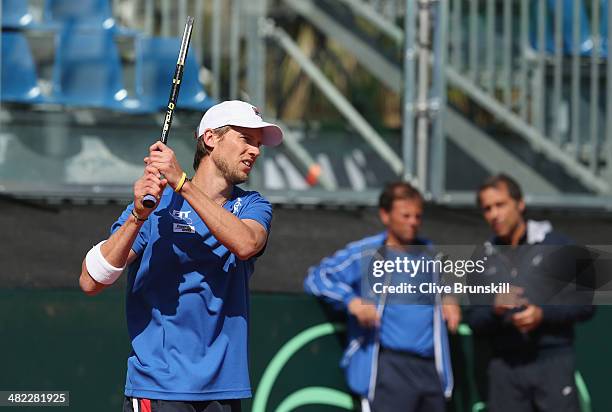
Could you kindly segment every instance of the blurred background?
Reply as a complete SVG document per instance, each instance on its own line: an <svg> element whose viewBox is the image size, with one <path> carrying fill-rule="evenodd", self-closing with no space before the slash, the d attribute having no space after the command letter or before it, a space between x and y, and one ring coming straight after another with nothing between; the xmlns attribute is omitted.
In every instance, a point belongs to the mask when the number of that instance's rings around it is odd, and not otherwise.
<svg viewBox="0 0 612 412"><path fill-rule="evenodd" d="M123 282L90 299L76 289L82 258L92 245L108 235L109 227L132 197L132 183L141 175L148 146L158 139L186 16L195 16L195 26L169 142L187 171L195 148L193 133L205 109L227 98L246 100L261 108L265 119L282 125L286 137L281 147L265 149L245 187L263 192L276 206L272 235L252 281L251 375L256 397L242 405L249 411L332 411L353 409L338 364L343 347L342 318L301 293L306 269L345 244L381 229L374 206L384 183L405 178L421 188L427 200L423 234L439 244L479 244L490 235L473 201L476 187L490 174L504 171L517 179L526 193L529 217L551 220L556 227L584 245L609 245L612 228L612 66L607 63L612 7L604 0L1 0L0 115L0 263L0 360L0 390L70 390L71 411L118 411L122 405L126 358L130 349L125 326ZM584 411L612 411L609 383L612 309L600 306L595 318L577 328L578 385ZM485 411L482 370L468 326L453 338L456 388L451 407L457 411Z"/></svg>

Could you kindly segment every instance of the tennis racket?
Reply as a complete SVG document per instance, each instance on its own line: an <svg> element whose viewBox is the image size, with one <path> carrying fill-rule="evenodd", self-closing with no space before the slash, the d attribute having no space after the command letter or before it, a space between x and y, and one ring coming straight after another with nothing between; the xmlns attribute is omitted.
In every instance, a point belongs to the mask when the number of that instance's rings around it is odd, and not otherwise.
<svg viewBox="0 0 612 412"><path fill-rule="evenodd" d="M191 38L192 28L193 30L194 17L188 16L181 41L181 45L171 87L166 113L163 124L160 138L159 140L166 145L175 109L177 102L184 69L185 62ZM157 202L155 196L147 194L143 197L142 204L147 208L153 208Z"/></svg>

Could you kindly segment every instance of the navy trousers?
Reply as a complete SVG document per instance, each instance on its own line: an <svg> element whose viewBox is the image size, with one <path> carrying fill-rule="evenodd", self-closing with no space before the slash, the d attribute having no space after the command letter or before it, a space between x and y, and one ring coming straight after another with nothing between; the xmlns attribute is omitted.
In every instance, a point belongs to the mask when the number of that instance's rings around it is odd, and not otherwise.
<svg viewBox="0 0 612 412"><path fill-rule="evenodd" d="M441 382L435 367L435 362L433 358L424 358L404 352L399 352L381 348L378 361L378 369L374 397L371 407L372 412L445 412L445 401Z"/></svg>

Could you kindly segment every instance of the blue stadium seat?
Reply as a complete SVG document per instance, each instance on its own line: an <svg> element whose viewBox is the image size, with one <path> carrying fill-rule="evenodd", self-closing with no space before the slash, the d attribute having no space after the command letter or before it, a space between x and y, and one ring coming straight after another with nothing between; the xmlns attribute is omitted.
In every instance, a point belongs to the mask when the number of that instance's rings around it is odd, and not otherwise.
<svg viewBox="0 0 612 412"><path fill-rule="evenodd" d="M81 27L99 28L110 29L115 26L115 22L112 16L110 0L46 0L44 14L44 23L51 25L62 25L68 23Z"/></svg>
<svg viewBox="0 0 612 412"><path fill-rule="evenodd" d="M170 38L142 36L138 38L136 46L136 93L143 109L153 111L161 109L167 106L172 80L180 47L180 38ZM184 69L183 79L181 84L177 108L203 111L214 105L213 100L208 97L198 79L198 67L195 55L195 50L191 49L188 53Z"/></svg>
<svg viewBox="0 0 612 412"><path fill-rule="evenodd" d="M568 55L573 54L573 18L574 0L563 0L563 17L562 42L563 54ZM580 23L579 42L579 54L585 56L591 55L593 47L593 41L591 35L591 27L588 18L584 2L580 1L579 19ZM556 0L548 0L546 14L545 47L546 53L555 54L554 24L555 16ZM534 49L539 50L537 37L538 7L538 1L532 1L532 15L531 44Z"/></svg>
<svg viewBox="0 0 612 412"><path fill-rule="evenodd" d="M82 30L78 28L68 26L61 31L56 47L56 55L53 74L53 100L58 103L69 105L85 107L98 107L114 109L122 109L127 93L124 88L119 53L115 44L112 31L100 29L96 30Z"/></svg>
<svg viewBox="0 0 612 412"><path fill-rule="evenodd" d="M32 15L28 11L28 0L1 0L2 6L2 28L21 28L30 25L33 19Z"/></svg>
<svg viewBox="0 0 612 412"><path fill-rule="evenodd" d="M2 32L2 55L0 97L3 101L29 103L39 103L45 101L37 84L37 76L36 69L29 45L24 35L18 32Z"/></svg>

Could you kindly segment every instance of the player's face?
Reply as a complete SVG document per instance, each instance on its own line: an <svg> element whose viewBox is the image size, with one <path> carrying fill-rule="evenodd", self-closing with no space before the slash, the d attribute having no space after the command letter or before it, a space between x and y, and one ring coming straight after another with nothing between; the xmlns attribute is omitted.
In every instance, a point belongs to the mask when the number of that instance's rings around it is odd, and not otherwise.
<svg viewBox="0 0 612 412"><path fill-rule="evenodd" d="M518 201L512 198L506 186L502 184L497 187L484 189L479 195L480 204L484 218L497 236L503 239L512 239L515 232L520 228L524 221L522 216L525 206L524 201Z"/></svg>
<svg viewBox="0 0 612 412"><path fill-rule="evenodd" d="M411 244L416 237L422 221L423 206L421 200L411 199L397 199L393 201L391 210L388 212L383 209L380 210L380 217L388 232L388 240L389 244L404 245Z"/></svg>
<svg viewBox="0 0 612 412"><path fill-rule="evenodd" d="M232 126L230 130L222 136L221 140L219 140L218 145L212 153L212 159L223 177L231 183L236 184L244 183L248 178L249 174L257 159L260 153L260 149L263 133L262 129L253 129L235 126Z"/></svg>

